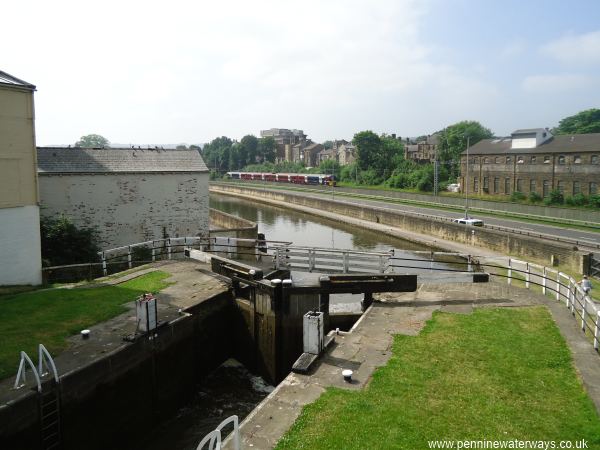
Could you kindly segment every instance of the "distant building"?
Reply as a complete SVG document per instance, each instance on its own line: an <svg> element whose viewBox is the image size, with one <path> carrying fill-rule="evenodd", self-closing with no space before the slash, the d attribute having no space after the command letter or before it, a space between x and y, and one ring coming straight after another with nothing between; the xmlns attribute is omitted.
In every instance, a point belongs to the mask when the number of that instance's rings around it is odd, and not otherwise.
<svg viewBox="0 0 600 450"><path fill-rule="evenodd" d="M356 149L354 145L347 143L342 145L338 147L338 161L341 166L344 166L353 163L356 159Z"/></svg>
<svg viewBox="0 0 600 450"><path fill-rule="evenodd" d="M436 133L424 139L417 142L410 142L408 138L404 148L405 154L405 159L420 163L429 163L435 160L439 138Z"/></svg>
<svg viewBox="0 0 600 450"><path fill-rule="evenodd" d="M317 155L317 165L319 165L324 161L328 160L332 160L337 162L338 154L338 153L337 149L332 148L330 149L324 149L320 151Z"/></svg>
<svg viewBox="0 0 600 450"><path fill-rule="evenodd" d="M499 194L509 195L517 190L525 195L535 192L544 197L554 190L558 190L566 196L578 194L590 195L597 194L600 181L600 133L553 136L548 129L537 128L516 130L510 137L482 140L468 149L469 157L469 192L476 193ZM467 151L461 154L461 187L465 186Z"/></svg>
<svg viewBox="0 0 600 450"><path fill-rule="evenodd" d="M318 155L324 148L322 144L312 143L304 148L302 152L303 156L303 161L306 167L314 167L318 165Z"/></svg>
<svg viewBox="0 0 600 450"><path fill-rule="evenodd" d="M290 161L289 157L292 157L289 146L286 150L286 145L293 146L296 144L305 142L307 137L302 130L292 129L286 129L272 128L268 130L261 130L260 135L263 137L273 137L277 146L276 159L279 162L286 160Z"/></svg>
<svg viewBox="0 0 600 450"><path fill-rule="evenodd" d="M127 149L102 149L50 148L37 149L41 205L43 216L68 216L77 226L96 228L102 249L167 237L207 236L209 228L208 181L208 169L197 150Z"/></svg>
<svg viewBox="0 0 600 450"><path fill-rule="evenodd" d="M42 283L38 185L36 170L34 99L35 86L10 75L0 70L0 285L37 285Z"/></svg>

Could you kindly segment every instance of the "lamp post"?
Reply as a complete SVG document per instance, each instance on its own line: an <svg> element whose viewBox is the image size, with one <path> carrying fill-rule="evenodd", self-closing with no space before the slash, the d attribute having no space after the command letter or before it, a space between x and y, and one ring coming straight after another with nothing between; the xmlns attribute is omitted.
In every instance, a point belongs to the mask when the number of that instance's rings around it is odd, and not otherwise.
<svg viewBox="0 0 600 450"><path fill-rule="evenodd" d="M469 180L469 152L470 140L470 136L467 136L467 147L466 164L465 185L465 218L467 219L469 218L468 213L468 202Z"/></svg>

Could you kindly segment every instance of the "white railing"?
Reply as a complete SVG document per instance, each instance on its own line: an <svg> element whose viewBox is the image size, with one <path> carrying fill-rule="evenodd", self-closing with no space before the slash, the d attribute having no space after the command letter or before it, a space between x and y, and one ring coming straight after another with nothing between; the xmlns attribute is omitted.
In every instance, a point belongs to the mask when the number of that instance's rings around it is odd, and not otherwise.
<svg viewBox="0 0 600 450"><path fill-rule="evenodd" d="M196 449L197 450L204 450L204 446L208 444L207 450L221 450L222 440L222 429L231 423L233 426L233 438L234 450L241 450L241 439L239 429L239 420L237 415L233 415L224 420L212 431L205 436L200 442Z"/></svg>
<svg viewBox="0 0 600 450"><path fill-rule="evenodd" d="M580 324L581 330L592 337L594 349L599 350L600 329L600 311L592 299L581 287L573 277L557 270L537 264L509 258L507 268L507 281L509 285L520 281L527 290L536 287L544 296L553 298L557 301L563 301L566 307Z"/></svg>
<svg viewBox="0 0 600 450"><path fill-rule="evenodd" d="M325 248L288 246L275 247L274 263L276 269L291 269L312 272L330 272L334 271L338 273L384 273L389 267L389 263L390 259L393 255L393 251L387 252L366 252Z"/></svg>
<svg viewBox="0 0 600 450"><path fill-rule="evenodd" d="M54 360L46 348L43 344L39 344L38 349L38 367L36 367L26 352L22 351L20 353L20 360L17 374L13 388L15 389L19 389L25 386L27 382L26 376L27 366L29 366L35 379L38 392L42 392L42 386L41 382L43 377L48 375L50 369L57 385L60 381ZM44 366L46 367L47 371L44 371Z"/></svg>

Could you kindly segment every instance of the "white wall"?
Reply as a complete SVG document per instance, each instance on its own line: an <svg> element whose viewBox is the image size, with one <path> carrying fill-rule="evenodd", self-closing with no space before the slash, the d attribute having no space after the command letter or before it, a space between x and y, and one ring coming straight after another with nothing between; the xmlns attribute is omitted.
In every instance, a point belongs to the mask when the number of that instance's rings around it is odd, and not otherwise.
<svg viewBox="0 0 600 450"><path fill-rule="evenodd" d="M29 206L6 208L0 208L0 285L38 285L42 283L41 266L41 258L39 212L38 206Z"/></svg>
<svg viewBox="0 0 600 450"><path fill-rule="evenodd" d="M99 242L102 249L110 248L163 237L163 230L171 237L195 236L199 234L208 236L209 225L208 182L208 173L117 174L97 174L51 175L40 173L39 180L42 217L66 215L79 227L96 227L99 233Z"/></svg>

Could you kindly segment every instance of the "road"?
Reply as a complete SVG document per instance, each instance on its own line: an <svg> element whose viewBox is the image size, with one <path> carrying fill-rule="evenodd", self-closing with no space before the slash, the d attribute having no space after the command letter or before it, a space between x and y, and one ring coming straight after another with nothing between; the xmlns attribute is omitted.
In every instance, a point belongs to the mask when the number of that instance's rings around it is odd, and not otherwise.
<svg viewBox="0 0 600 450"><path fill-rule="evenodd" d="M509 232L515 232L523 234L542 235L543 238L554 240L561 240L572 243L583 249L600 250L600 232L595 232L561 227L548 224L543 224L476 213L475 218L484 220L485 226L489 228L500 227L507 228ZM464 217L464 212L411 205L392 201L366 199L345 196L342 188L328 188L317 186L303 186L303 195L322 198L328 196L337 201L357 205L366 205L387 208L393 210L424 214L442 218L452 219ZM385 196L384 192L373 191L373 195Z"/></svg>

